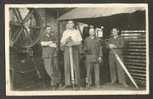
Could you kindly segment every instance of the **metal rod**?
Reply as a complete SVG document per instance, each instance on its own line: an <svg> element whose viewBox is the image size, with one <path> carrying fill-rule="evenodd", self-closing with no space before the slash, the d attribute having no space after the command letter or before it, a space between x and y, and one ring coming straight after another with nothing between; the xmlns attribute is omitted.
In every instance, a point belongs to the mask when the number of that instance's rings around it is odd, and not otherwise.
<svg viewBox="0 0 153 99"><path fill-rule="evenodd" d="M120 64L120 65L123 69L129 78L136 88L139 88L135 81L131 75L128 71L128 70L124 64L119 56L114 49L111 48L112 51L116 58Z"/></svg>
<svg viewBox="0 0 153 99"><path fill-rule="evenodd" d="M71 77L72 85L74 88L74 74L73 61L73 55L72 46L69 47L70 60L70 64L71 72Z"/></svg>

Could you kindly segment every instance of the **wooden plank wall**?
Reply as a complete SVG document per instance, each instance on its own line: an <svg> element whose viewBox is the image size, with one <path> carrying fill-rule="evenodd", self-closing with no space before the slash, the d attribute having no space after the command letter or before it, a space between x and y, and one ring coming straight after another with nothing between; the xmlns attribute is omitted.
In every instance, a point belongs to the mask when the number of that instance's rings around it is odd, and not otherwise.
<svg viewBox="0 0 153 99"><path fill-rule="evenodd" d="M124 52L124 62L127 67L129 71L140 87L145 87L146 79L146 32L143 30L126 30L122 31L121 35L125 38L126 44Z"/></svg>

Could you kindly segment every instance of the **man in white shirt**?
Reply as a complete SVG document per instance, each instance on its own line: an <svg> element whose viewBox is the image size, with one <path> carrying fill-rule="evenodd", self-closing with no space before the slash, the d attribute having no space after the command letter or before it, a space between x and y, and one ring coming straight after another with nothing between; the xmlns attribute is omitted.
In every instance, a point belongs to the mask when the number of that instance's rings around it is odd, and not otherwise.
<svg viewBox="0 0 153 99"><path fill-rule="evenodd" d="M79 83L80 79L79 60L79 45L81 44L82 38L80 32L78 30L74 29L74 22L72 21L68 21L66 26L66 30L63 33L63 35L61 39L61 47L64 48L64 66L65 82L65 86L68 87L72 86L72 79L73 81L72 74L71 65L73 65L74 82L74 85L78 86L80 82ZM70 63L71 59L70 61L70 56L73 56L72 59L73 57L72 61L73 59L73 64ZM72 52L71 54L73 55L70 55L70 46L72 48Z"/></svg>

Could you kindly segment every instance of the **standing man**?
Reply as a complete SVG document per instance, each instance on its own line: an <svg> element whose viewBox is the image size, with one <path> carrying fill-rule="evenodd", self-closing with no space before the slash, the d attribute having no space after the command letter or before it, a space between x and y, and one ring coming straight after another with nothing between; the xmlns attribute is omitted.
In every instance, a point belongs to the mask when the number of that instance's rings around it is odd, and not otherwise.
<svg viewBox="0 0 153 99"><path fill-rule="evenodd" d="M118 54L122 61L123 61L122 54L124 45L124 41L122 37L120 37L118 33L119 33L119 30L117 28L113 28L111 32L112 32L112 38L110 38L109 43L109 48L111 48L109 52L109 61L110 69L111 83L113 84L117 82L125 86L126 88L127 86L126 80L125 78L125 74L123 69L120 65L114 54L111 49L114 49L117 54Z"/></svg>
<svg viewBox="0 0 153 99"><path fill-rule="evenodd" d="M57 46L55 42L56 42L56 38L52 32L51 33L51 28L52 27L48 26L47 25L45 35L43 37L41 43L43 49L42 54L42 55L44 62L45 69L50 78L50 84L52 87L56 87L57 85L57 78L60 76L57 76L57 73L59 73L58 67L56 63L56 54L57 56L56 46Z"/></svg>
<svg viewBox="0 0 153 99"><path fill-rule="evenodd" d="M87 87L89 88L92 84L92 78L94 74L95 81L94 82L97 88L99 87L100 83L100 70L99 63L100 63L102 59L101 60L102 56L102 49L100 45L99 39L97 37L96 39L95 33L96 35L95 30L94 28L90 28L89 31L89 37L86 38L84 44L85 51L86 53L85 52L86 56L86 79Z"/></svg>
<svg viewBox="0 0 153 99"><path fill-rule="evenodd" d="M81 44L82 38L80 32L78 30L74 29L74 22L70 20L70 21L67 22L66 29L63 33L63 35L61 39L61 47L65 48L64 49L64 64L65 80L65 87L71 87L72 85L72 80L74 79L74 85L78 86L80 82L78 81L80 81L80 77L79 62L79 45ZM72 73L73 71L73 75L74 77L73 79L72 77ZM71 52L73 53L70 53L70 47L72 51ZM72 66L73 66L73 70L72 71ZM71 61L73 61L73 65L72 62ZM69 57L72 56L71 58Z"/></svg>

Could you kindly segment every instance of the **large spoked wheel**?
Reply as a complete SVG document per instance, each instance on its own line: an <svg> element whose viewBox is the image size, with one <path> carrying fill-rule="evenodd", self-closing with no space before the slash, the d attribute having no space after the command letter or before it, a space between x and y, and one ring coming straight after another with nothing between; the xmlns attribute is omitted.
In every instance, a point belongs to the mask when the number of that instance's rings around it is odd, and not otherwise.
<svg viewBox="0 0 153 99"><path fill-rule="evenodd" d="M35 82L38 79L40 79L40 75L42 75L44 71L44 69L40 69L40 67L43 68L43 63L41 57L38 55L35 56L34 52L35 53L41 54L41 46L35 47L40 44L38 43L43 35L44 33L44 22L39 14L39 9L25 8L11 8L10 11L10 26L9 30L10 42L10 58L11 56L10 63L10 71L12 88L17 89L23 89L36 87L39 85L35 84ZM40 53L39 51L40 49Z"/></svg>
<svg viewBox="0 0 153 99"><path fill-rule="evenodd" d="M10 46L15 46L13 45L19 46L25 48L29 48L35 45L40 39L43 34L44 33L42 33L44 29L43 27L44 27L42 23L43 22L37 10L32 8L12 8L11 10L10 8L10 13L11 17L10 22Z"/></svg>

